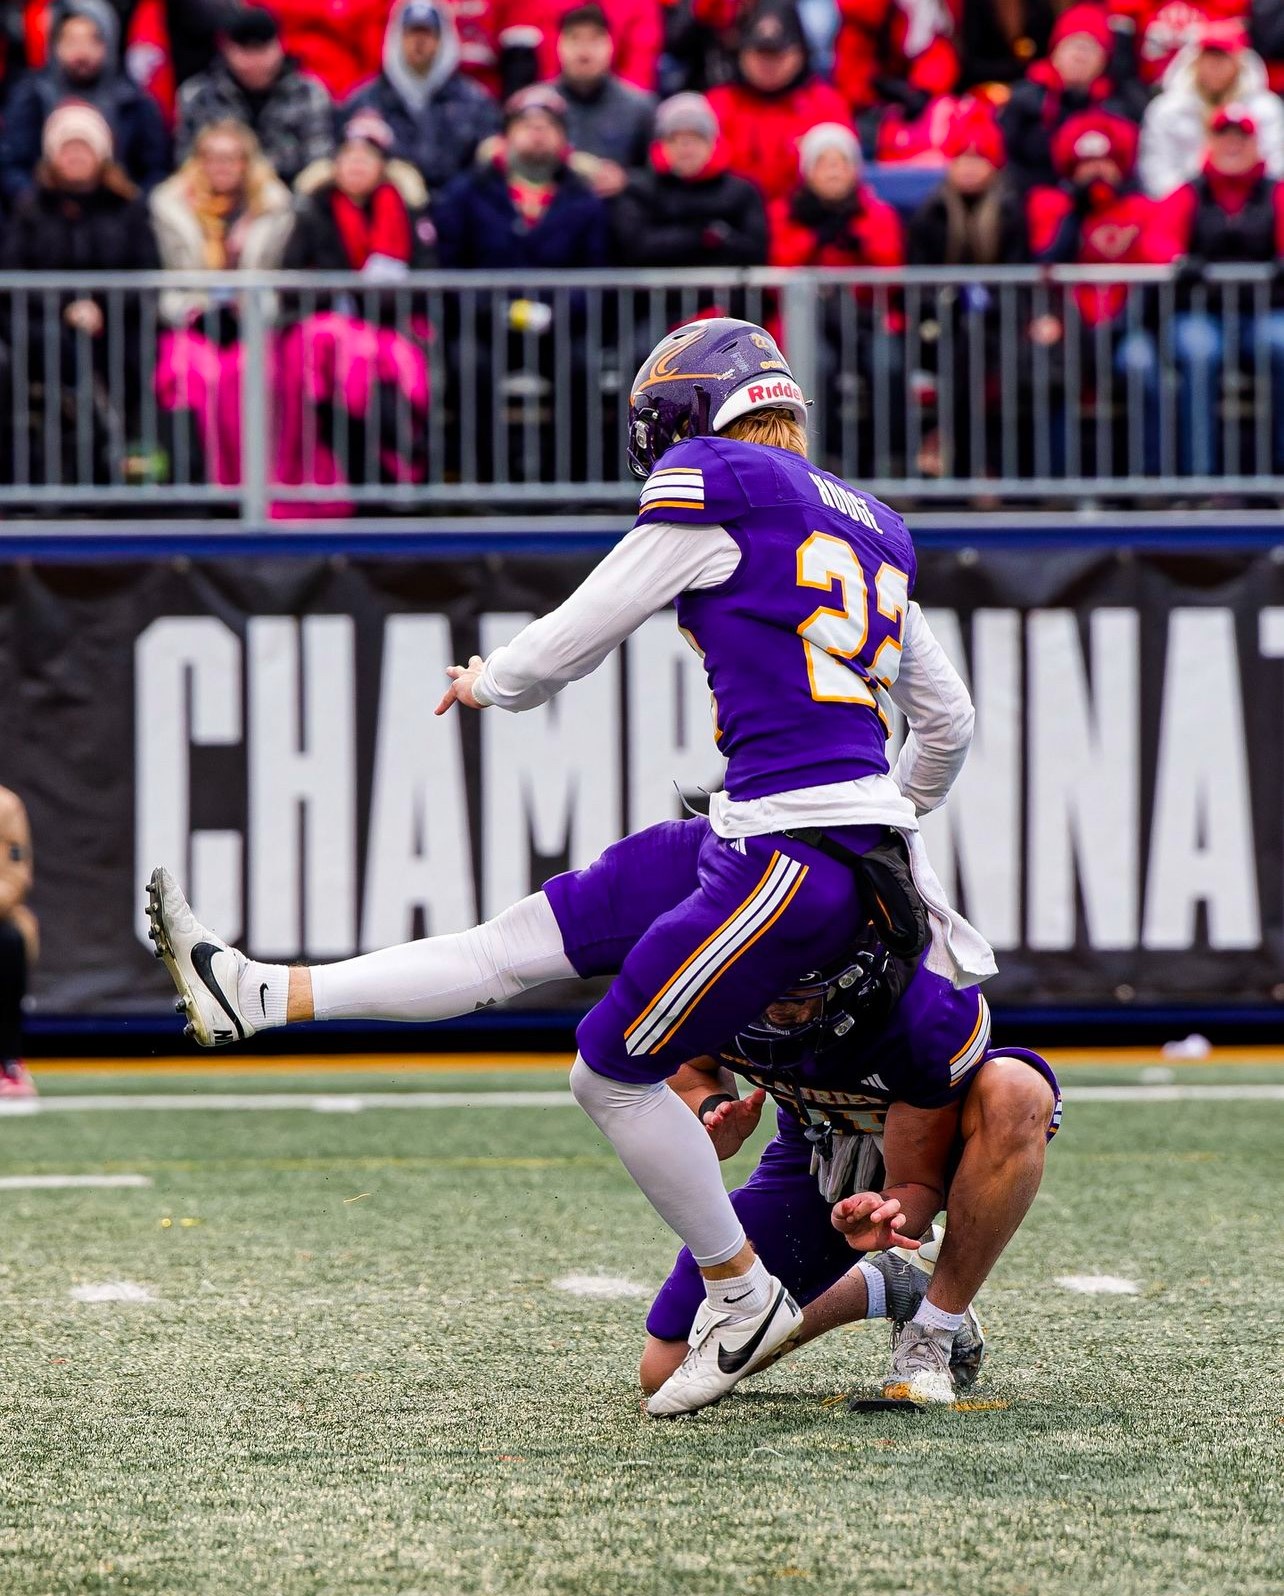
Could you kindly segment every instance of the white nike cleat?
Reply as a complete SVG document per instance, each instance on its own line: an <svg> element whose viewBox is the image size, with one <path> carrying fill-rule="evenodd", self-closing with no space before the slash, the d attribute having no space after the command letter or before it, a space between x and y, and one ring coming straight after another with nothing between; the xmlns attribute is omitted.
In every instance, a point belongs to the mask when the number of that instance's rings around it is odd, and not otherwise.
<svg viewBox="0 0 1284 1596"><path fill-rule="evenodd" d="M698 1410L722 1399L742 1379L781 1357L802 1326L803 1314L788 1291L772 1276L772 1300L766 1309L756 1316L737 1318L713 1308L707 1300L699 1308L688 1341L690 1350L677 1370L647 1401L646 1410L651 1417L673 1417Z"/></svg>
<svg viewBox="0 0 1284 1596"><path fill-rule="evenodd" d="M182 891L168 870L161 866L153 871L148 886L149 935L154 944L156 957L162 959L180 996L175 1009L189 1019L184 1032L205 1048L223 1045L248 1038L256 1030L238 1005L238 977L247 960L241 952L228 945L196 920Z"/></svg>

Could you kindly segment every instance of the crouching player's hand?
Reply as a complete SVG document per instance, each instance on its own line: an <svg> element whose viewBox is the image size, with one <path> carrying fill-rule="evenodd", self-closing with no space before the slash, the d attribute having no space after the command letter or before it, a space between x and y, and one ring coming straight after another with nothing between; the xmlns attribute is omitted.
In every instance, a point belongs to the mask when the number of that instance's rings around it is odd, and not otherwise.
<svg viewBox="0 0 1284 1596"><path fill-rule="evenodd" d="M757 1089L742 1099L721 1103L704 1115L702 1121L713 1143L720 1161L733 1157L758 1127L766 1097L765 1089Z"/></svg>
<svg viewBox="0 0 1284 1596"><path fill-rule="evenodd" d="M849 1245L855 1250L863 1252L879 1251L892 1247L901 1247L912 1250L920 1246L919 1240L901 1235L901 1227L907 1222L899 1201L876 1192L863 1192L841 1199L832 1209L831 1222L836 1229L845 1235Z"/></svg>

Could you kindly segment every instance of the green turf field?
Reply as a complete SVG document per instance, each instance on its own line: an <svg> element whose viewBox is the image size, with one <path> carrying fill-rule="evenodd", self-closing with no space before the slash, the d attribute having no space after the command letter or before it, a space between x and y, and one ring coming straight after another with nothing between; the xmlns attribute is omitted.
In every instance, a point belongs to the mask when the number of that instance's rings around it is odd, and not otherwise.
<svg viewBox="0 0 1284 1596"><path fill-rule="evenodd" d="M560 1089L561 1076L289 1075L267 1077L61 1075L44 1083L47 1094L308 1092L342 1099L327 1109L81 1111L0 1118L0 1175L135 1173L153 1184L119 1189L5 1190L0 1289L0 1592L7 1596L83 1593L462 1596L466 1593L898 1593L902 1596L1246 1595L1284 1591L1284 1261L1284 1101L1069 1102L1041 1198L982 1299L993 1355L976 1397L999 1405L977 1412L855 1418L832 1400L880 1374L885 1330L865 1325L818 1342L699 1417L662 1425L640 1418L633 1379L646 1298L581 1299L555 1285L563 1276L610 1274L650 1291L665 1275L673 1246L575 1107L361 1109L347 1092ZM1074 1295L1056 1276L1121 1275L1139 1283L1135 1296ZM71 1290L114 1281L141 1288L150 1300L73 1302ZM1284 1069L1179 1070L1179 1082L1284 1079Z"/></svg>

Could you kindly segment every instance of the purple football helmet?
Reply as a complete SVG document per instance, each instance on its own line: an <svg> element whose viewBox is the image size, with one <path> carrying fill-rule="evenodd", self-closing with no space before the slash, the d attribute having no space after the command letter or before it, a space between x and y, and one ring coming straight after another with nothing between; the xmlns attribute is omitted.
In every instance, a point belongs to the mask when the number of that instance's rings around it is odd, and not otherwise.
<svg viewBox="0 0 1284 1596"><path fill-rule="evenodd" d="M686 438L716 433L742 415L771 406L787 406L805 425L807 403L774 339L759 325L732 318L716 318L691 322L669 333L656 345L639 370L631 387L628 444L628 462L633 475L646 479L667 448Z"/></svg>

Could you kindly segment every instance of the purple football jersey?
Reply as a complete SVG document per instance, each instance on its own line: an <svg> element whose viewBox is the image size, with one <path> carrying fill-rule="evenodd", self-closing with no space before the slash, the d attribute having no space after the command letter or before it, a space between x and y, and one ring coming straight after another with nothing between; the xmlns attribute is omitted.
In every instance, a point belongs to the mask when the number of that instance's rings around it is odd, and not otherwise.
<svg viewBox="0 0 1284 1596"><path fill-rule="evenodd" d="M714 699L718 745L728 759L726 790L734 801L888 772L885 708L880 696L898 672L905 613L917 571L911 539L901 517L879 500L855 491L791 451L715 437L698 437L669 449L642 489L639 521L723 525L742 552L733 577L719 587L678 596L678 623L702 656Z"/></svg>
<svg viewBox="0 0 1284 1596"><path fill-rule="evenodd" d="M800 1118L791 1102L795 1088L810 1109L831 1119L837 1128L850 1132L880 1132L889 1105L897 1100L924 1109L944 1106L965 1094L970 1079L986 1057L990 1042L990 1017L987 1002L977 987L956 991L950 982L919 965L886 1022L870 1033L857 1026L840 1046L830 1048L820 1060L807 1055L795 1069L773 1079L740 1056L733 1046L722 1051L722 1062L755 1085L766 1086L781 1102L782 1129Z"/></svg>

